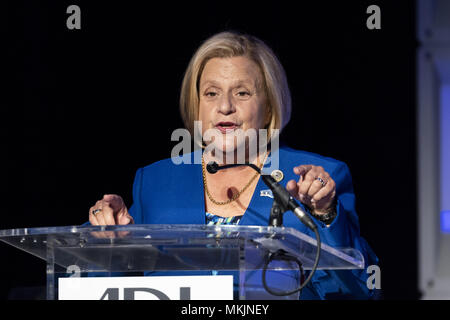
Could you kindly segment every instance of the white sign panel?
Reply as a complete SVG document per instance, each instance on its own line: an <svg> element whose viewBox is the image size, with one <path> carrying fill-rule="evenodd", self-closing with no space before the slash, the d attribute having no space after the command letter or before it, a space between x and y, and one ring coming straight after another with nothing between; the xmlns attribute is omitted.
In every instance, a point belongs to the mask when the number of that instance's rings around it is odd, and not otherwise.
<svg viewBox="0 0 450 320"><path fill-rule="evenodd" d="M59 278L59 282L58 299L63 300L168 300L233 300L233 276L229 275L217 276L171 276L127 277L115 277Z"/></svg>

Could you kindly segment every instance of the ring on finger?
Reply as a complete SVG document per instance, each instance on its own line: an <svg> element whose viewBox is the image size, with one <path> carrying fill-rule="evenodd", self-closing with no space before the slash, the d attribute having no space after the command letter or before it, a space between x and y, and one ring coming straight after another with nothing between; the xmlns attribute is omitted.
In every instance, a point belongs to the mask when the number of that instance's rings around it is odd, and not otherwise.
<svg viewBox="0 0 450 320"><path fill-rule="evenodd" d="M102 209L96 209L92 211L92 213L95 217L97 213L102 211Z"/></svg>
<svg viewBox="0 0 450 320"><path fill-rule="evenodd" d="M315 181L316 180L319 181L322 185L323 188L326 184L326 180L325 182L322 178L319 177L316 177Z"/></svg>

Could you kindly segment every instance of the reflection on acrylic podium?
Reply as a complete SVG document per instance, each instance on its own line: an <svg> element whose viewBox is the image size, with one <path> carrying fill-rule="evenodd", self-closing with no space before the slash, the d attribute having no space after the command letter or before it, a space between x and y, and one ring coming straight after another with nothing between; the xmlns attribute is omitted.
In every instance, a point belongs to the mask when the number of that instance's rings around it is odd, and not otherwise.
<svg viewBox="0 0 450 320"><path fill-rule="evenodd" d="M246 300L261 299L299 299L298 293L287 296L276 296L269 293L267 287L276 292L289 291L298 287L302 278L299 263L305 274L311 271L317 251L316 240L292 228L252 226L159 225L129 225L125 226L77 226L0 230L0 240L45 260L47 264L47 299L81 299L85 300L116 299L181 299L185 300L212 299L242 299ZM318 269L332 270L359 269L364 268L364 260L360 252L354 249L338 249L322 244ZM293 258L288 261L280 259L267 260L271 254L280 252ZM266 279L264 287L263 273Z"/></svg>

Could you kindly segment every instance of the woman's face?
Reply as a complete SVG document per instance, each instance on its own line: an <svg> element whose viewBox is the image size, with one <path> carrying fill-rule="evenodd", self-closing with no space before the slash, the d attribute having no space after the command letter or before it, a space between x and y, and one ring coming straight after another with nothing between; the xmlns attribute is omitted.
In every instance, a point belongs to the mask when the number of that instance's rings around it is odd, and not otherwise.
<svg viewBox="0 0 450 320"><path fill-rule="evenodd" d="M263 78L260 70L256 63L245 57L234 57L230 58L213 58L207 62L201 75L199 89L200 100L199 109L199 119L202 123L202 134L205 138L205 130L214 129L214 135L219 135L223 140L222 144L216 142L214 147L223 152L233 151L246 146L238 138L235 143L235 136L240 132L246 132L250 129L255 129L258 135L258 129L263 128L267 120L266 109L266 99L263 87Z"/></svg>

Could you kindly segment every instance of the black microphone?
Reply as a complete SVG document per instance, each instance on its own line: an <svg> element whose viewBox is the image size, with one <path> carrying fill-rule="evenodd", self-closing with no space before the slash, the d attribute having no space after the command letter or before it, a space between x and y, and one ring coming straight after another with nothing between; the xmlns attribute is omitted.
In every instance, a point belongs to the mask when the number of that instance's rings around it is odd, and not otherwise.
<svg viewBox="0 0 450 320"><path fill-rule="evenodd" d="M300 206L284 187L283 187L270 175L261 174L261 170L256 165L247 163L243 164L233 164L220 166L215 162L209 162L207 166L207 171L212 174L213 174L222 169L243 165L250 166L260 174L265 184L272 190L274 197L274 206L276 205L278 209L283 208L281 213L287 210L291 210L299 219L303 223L315 233L317 242L317 251L313 266L309 275L300 285L298 288L290 291L282 291L280 292L274 291L267 286L266 275L268 265L274 258L275 254L269 254L263 269L262 280L263 285L266 291L276 296L287 296L299 292L309 283L317 268L320 260L321 244L320 235L317 226L309 216L304 212ZM282 255L280 260L298 261L301 274L303 274L301 263L298 259Z"/></svg>
<svg viewBox="0 0 450 320"><path fill-rule="evenodd" d="M261 174L261 171L256 165L248 163L240 164L233 164L220 166L215 162L209 162L206 167L209 173L214 174L218 171L224 169L239 166L245 165L250 167L257 171L261 176L264 183L271 189L274 196L278 203L288 210L291 210L299 219L303 223L308 227L314 231L317 227L313 220L307 215L295 199L291 196L287 190L283 187L270 175Z"/></svg>
<svg viewBox="0 0 450 320"><path fill-rule="evenodd" d="M215 174L219 169L220 171L219 165L215 162L209 162L206 167L207 171L212 174Z"/></svg>
<svg viewBox="0 0 450 320"><path fill-rule="evenodd" d="M318 229L313 220L310 218L298 203L283 186L282 186L270 175L261 175L262 178L266 185L271 189L274 196L281 205L294 213L299 219L303 223L312 230Z"/></svg>

